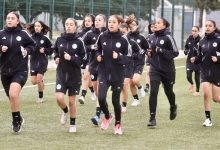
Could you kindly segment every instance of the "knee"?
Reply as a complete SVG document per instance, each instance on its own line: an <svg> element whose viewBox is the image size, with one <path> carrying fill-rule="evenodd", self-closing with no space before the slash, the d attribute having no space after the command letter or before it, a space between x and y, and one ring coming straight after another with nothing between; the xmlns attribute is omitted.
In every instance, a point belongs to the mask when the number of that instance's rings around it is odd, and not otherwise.
<svg viewBox="0 0 220 150"><path fill-rule="evenodd" d="M64 100L64 97L62 95L58 94L57 93L56 98L57 102L60 102Z"/></svg>
<svg viewBox="0 0 220 150"><path fill-rule="evenodd" d="M219 103L220 101L220 97L219 96L215 96L212 98L214 102Z"/></svg>
<svg viewBox="0 0 220 150"><path fill-rule="evenodd" d="M14 92L10 92L9 90L9 97L12 101L13 100L18 98L18 94Z"/></svg>
<svg viewBox="0 0 220 150"><path fill-rule="evenodd" d="M139 83L139 82L138 78L133 78L132 82L134 83L132 84L136 84L135 85Z"/></svg>
<svg viewBox="0 0 220 150"><path fill-rule="evenodd" d="M34 79L31 80L31 81L33 85L36 85L38 81Z"/></svg>

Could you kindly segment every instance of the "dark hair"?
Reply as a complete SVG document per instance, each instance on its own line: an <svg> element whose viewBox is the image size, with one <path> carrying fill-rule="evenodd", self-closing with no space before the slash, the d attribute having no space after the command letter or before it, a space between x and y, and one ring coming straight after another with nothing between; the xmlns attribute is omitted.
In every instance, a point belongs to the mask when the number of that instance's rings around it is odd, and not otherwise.
<svg viewBox="0 0 220 150"><path fill-rule="evenodd" d="M118 27L122 28L126 28L128 31L128 27L129 28L127 23L123 22L125 23L120 24L120 26Z"/></svg>
<svg viewBox="0 0 220 150"><path fill-rule="evenodd" d="M36 22L39 22L43 28L42 27L41 33L45 35L49 32L51 32L50 26L49 28L44 22L40 21L35 21L34 23L27 26L27 30L32 34L36 32L35 31L34 27Z"/></svg>
<svg viewBox="0 0 220 150"><path fill-rule="evenodd" d="M199 26L192 26L196 28L197 28L198 31L200 31L200 30Z"/></svg>
<svg viewBox="0 0 220 150"><path fill-rule="evenodd" d="M23 30L21 23L19 19L20 19L19 14L17 12L13 11L12 11L7 14L7 15L11 13L12 14L14 14L17 18L19 22L17 25L17 27L21 27Z"/></svg>
<svg viewBox="0 0 220 150"><path fill-rule="evenodd" d="M129 15L126 21L127 24L129 25L133 22L137 23L135 24L138 25L138 21L136 19L134 15Z"/></svg>
<svg viewBox="0 0 220 150"><path fill-rule="evenodd" d="M160 17L161 18L157 18L162 20L164 25L165 25L166 28L169 28L170 27L170 23L164 18Z"/></svg>
<svg viewBox="0 0 220 150"><path fill-rule="evenodd" d="M122 23L124 23L125 22L123 18L121 16L117 15L112 15L108 18L113 17L117 19L119 24Z"/></svg>
<svg viewBox="0 0 220 150"><path fill-rule="evenodd" d="M91 14L87 14L87 16L86 14L83 20L82 27L82 28L86 28L85 25L85 19L86 17L90 17L92 21L93 25L92 23L92 27L96 26L95 25L95 16Z"/></svg>
<svg viewBox="0 0 220 150"><path fill-rule="evenodd" d="M151 22L148 26L148 33L151 34L153 33L151 29L151 26L156 24L154 23L154 21L152 24Z"/></svg>
<svg viewBox="0 0 220 150"><path fill-rule="evenodd" d="M214 20L206 20L212 22L213 26L216 28L215 31L216 33L220 34L220 30L217 28L216 23Z"/></svg>

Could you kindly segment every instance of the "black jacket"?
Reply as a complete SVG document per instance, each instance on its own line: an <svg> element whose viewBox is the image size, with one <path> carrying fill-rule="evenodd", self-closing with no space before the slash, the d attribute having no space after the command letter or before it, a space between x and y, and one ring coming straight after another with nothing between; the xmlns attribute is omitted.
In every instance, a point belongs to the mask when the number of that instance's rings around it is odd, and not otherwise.
<svg viewBox="0 0 220 150"><path fill-rule="evenodd" d="M207 34L206 34L204 38L199 42L198 55L196 56L195 63L200 63L201 69L201 73L207 75L215 81L219 81L220 71L220 35L214 32L215 33ZM217 58L217 62L213 62L211 58L211 56L216 56Z"/></svg>
<svg viewBox="0 0 220 150"><path fill-rule="evenodd" d="M81 72L80 67L82 63L82 61L86 59L86 56L84 43L81 38L77 38L77 35L74 33L63 33L60 38L59 36L57 39L54 46L54 51L55 55L54 59L58 58L56 57L60 58L59 64L58 64L57 68L57 72L58 76L63 77L64 77L65 82L69 82L69 84L80 83L81 83ZM71 60L69 61L64 59L64 52L69 53L67 54L71 55Z"/></svg>
<svg viewBox="0 0 220 150"><path fill-rule="evenodd" d="M0 31L0 48L1 58L0 62L1 66L1 73L4 74L12 74L16 72L27 71L28 71L28 57L23 57L21 49L22 49L22 47L28 51L26 52L30 55L34 53L34 49L35 45L34 41L33 41L26 31L22 30L22 28L21 27L17 27L9 28L7 27ZM2 46L7 46L8 48L9 49L5 52L2 52Z"/></svg>
<svg viewBox="0 0 220 150"><path fill-rule="evenodd" d="M89 72L91 73L95 73L93 74L97 73L98 67L98 63L96 59L96 50L91 47L93 45L97 46L96 40L97 41L99 35L106 30L105 26L101 31L99 30L100 29L94 28L88 32L87 33L84 38L84 41L86 48L87 53L89 56L88 55L89 59Z"/></svg>
<svg viewBox="0 0 220 150"><path fill-rule="evenodd" d="M134 60L134 64L135 66L138 65L144 65L145 58L145 54L147 50L148 49L150 48L149 44L145 37L143 36L145 35L140 34L139 31L134 31L136 32L129 32L128 37L131 40L137 41L136 42L140 47L141 49L139 51L133 50L132 55Z"/></svg>
<svg viewBox="0 0 220 150"><path fill-rule="evenodd" d="M121 32L118 32L120 31L113 33L108 30L99 35L97 43L98 48L96 56L102 55L102 60L99 65L98 72L98 76L103 79L103 78L108 81L110 81L113 83L119 83L123 82L124 78L124 69L123 65L125 65L128 61L128 56L131 56L131 50L127 39L124 35L123 37ZM113 59L113 51L117 52L118 53L118 57L117 59Z"/></svg>
<svg viewBox="0 0 220 150"><path fill-rule="evenodd" d="M165 30L158 31L153 34L152 35L150 41L152 52L150 60L151 68L150 72L151 71L155 71L170 72L175 72L175 69L174 58L178 56L179 54L175 41L168 30L167 29L163 29Z"/></svg>
<svg viewBox="0 0 220 150"><path fill-rule="evenodd" d="M35 51L33 55L31 56L30 60L30 64L31 70L37 70L40 68L38 67L47 66L48 64L48 60L47 56L52 54L53 52L52 44L51 43L49 39L41 33L34 33L32 36L32 38L35 42L36 46L35 47ZM45 48L45 53L40 53L40 48Z"/></svg>
<svg viewBox="0 0 220 150"><path fill-rule="evenodd" d="M184 54L187 55L187 62L191 62L190 59L192 57L196 56L197 54L198 46L199 42L201 39L201 37L199 35L195 38L194 39L192 35L190 35L186 41L185 46Z"/></svg>

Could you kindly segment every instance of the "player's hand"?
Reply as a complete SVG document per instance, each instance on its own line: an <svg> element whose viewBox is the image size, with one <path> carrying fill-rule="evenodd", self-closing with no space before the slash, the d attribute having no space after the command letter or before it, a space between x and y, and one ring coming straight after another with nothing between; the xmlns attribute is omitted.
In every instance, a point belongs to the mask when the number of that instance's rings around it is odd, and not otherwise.
<svg viewBox="0 0 220 150"><path fill-rule="evenodd" d="M97 55L97 61L100 62L102 61L102 58L100 54L98 57Z"/></svg>
<svg viewBox="0 0 220 150"><path fill-rule="evenodd" d="M2 46L2 52L6 52L8 49L8 47L6 46Z"/></svg>
<svg viewBox="0 0 220 150"><path fill-rule="evenodd" d="M71 60L71 57L68 53L64 51L64 59L67 60Z"/></svg>
<svg viewBox="0 0 220 150"><path fill-rule="evenodd" d="M55 64L59 64L60 58L57 57L55 60Z"/></svg>
<svg viewBox="0 0 220 150"><path fill-rule="evenodd" d="M118 57L118 53L114 51L113 52L113 59L117 59Z"/></svg>
<svg viewBox="0 0 220 150"><path fill-rule="evenodd" d="M191 57L190 59L191 63L194 63L195 61L195 57Z"/></svg>
<svg viewBox="0 0 220 150"><path fill-rule="evenodd" d="M211 58L213 62L217 62L217 57L215 56L211 56Z"/></svg>

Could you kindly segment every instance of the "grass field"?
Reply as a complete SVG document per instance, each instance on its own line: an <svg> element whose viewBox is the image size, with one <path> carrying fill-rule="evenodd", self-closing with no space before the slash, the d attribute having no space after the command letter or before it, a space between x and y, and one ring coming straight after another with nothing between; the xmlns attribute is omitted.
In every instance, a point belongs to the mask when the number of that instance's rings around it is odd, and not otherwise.
<svg viewBox="0 0 220 150"><path fill-rule="evenodd" d="M60 119L61 111L57 105L55 99L54 84L46 86L45 91L44 98L46 102L42 104L38 104L35 102L37 97L37 91L36 87L23 88L21 96L22 101L21 108L22 115L25 119L25 128L21 135L15 135L11 133L11 114L9 108L9 103L4 92L0 91L0 149L3 150L7 149L20 150L43 150L47 149L51 150L84 149L91 149L95 150L102 149L122 150L126 149L133 150L179 150L184 149L189 150L193 149L197 150L216 149L220 149L220 141L218 140L220 136L220 108L219 104L211 103L212 107L212 113L213 127L207 128L201 127L204 120L203 97L195 97L187 91L188 87L188 84L186 80L185 67L180 67L185 65L185 59L178 59L176 62L177 71L176 78L176 82L174 89L178 106L178 114L176 120L172 121L169 120L169 104L162 87L161 86L158 98L157 121L157 125L156 129L149 129L146 124L149 118L148 111L148 95L141 101L141 105L137 107L130 107L132 97L130 96L127 112L122 115L123 136L115 136L113 133L113 122L106 132L101 131L99 127L96 127L91 124L90 119L94 114L95 108L95 102L89 99L89 94L87 94L85 105L80 105L77 100L77 118L76 122L77 126L77 133L73 134L67 133L68 125L61 126L59 121ZM46 74L46 83L50 83L55 82L55 69L50 69ZM111 102L109 100L109 107L111 111L113 110ZM25 86L30 85L30 78ZM144 82L144 75L143 77L143 84ZM110 100L110 93L108 99Z"/></svg>

